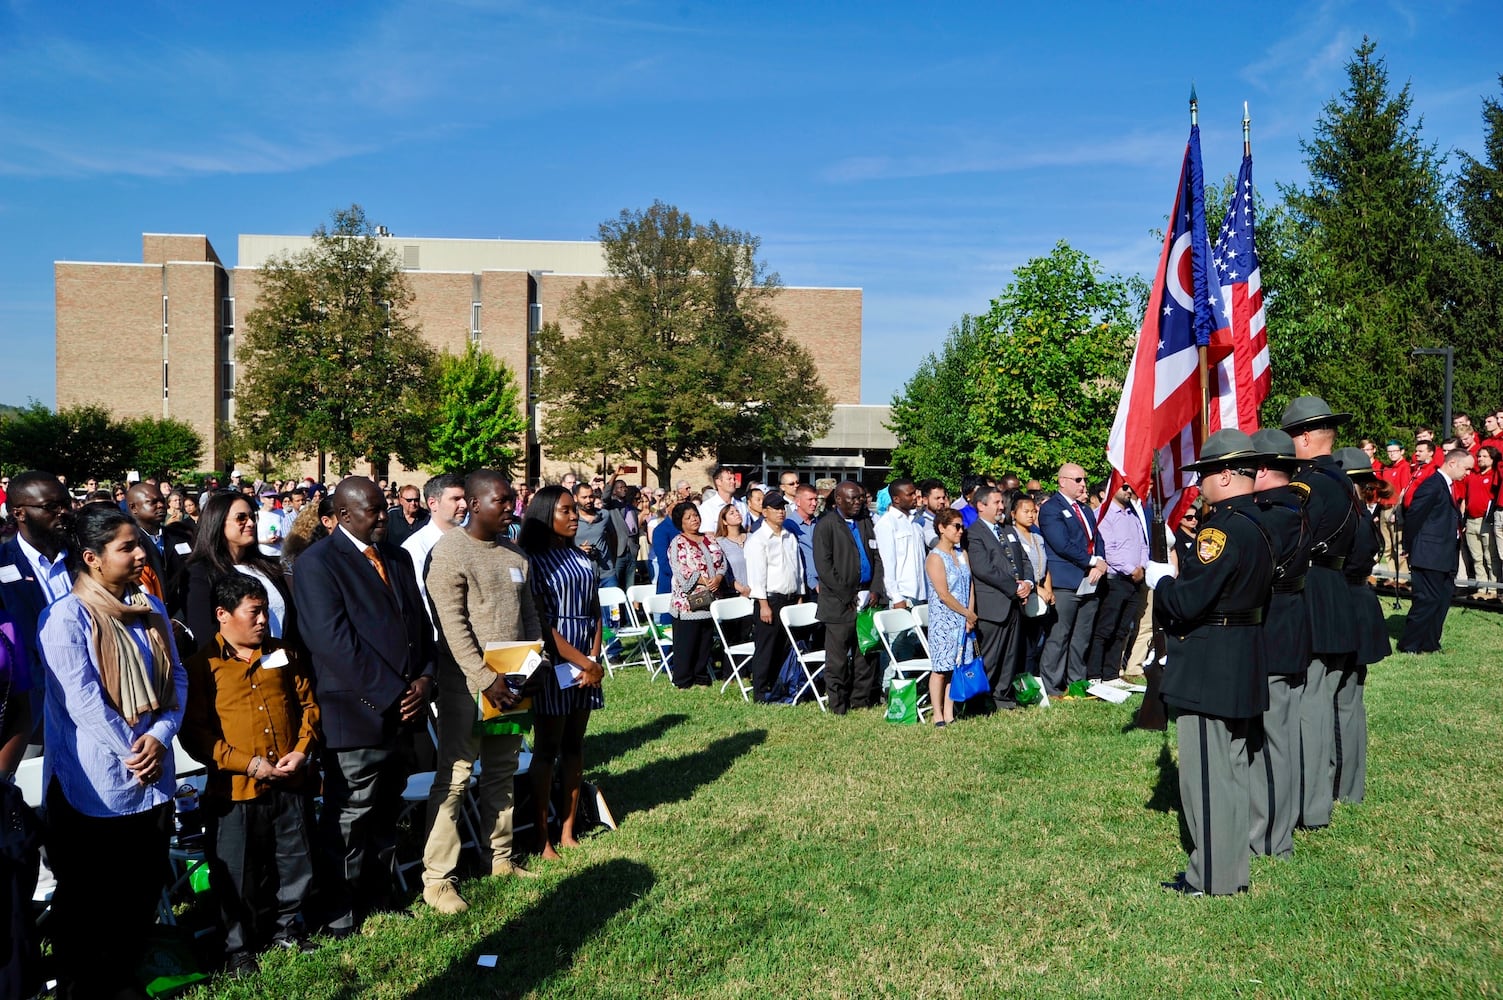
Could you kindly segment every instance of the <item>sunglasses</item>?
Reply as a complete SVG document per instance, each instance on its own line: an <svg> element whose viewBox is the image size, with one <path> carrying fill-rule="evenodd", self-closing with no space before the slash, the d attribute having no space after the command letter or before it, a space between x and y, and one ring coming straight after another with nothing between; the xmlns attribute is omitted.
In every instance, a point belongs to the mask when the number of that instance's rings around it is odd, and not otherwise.
<svg viewBox="0 0 1503 1000"><path fill-rule="evenodd" d="M1077 483L1086 481L1085 477L1062 477L1061 481L1070 482L1077 482Z"/></svg>

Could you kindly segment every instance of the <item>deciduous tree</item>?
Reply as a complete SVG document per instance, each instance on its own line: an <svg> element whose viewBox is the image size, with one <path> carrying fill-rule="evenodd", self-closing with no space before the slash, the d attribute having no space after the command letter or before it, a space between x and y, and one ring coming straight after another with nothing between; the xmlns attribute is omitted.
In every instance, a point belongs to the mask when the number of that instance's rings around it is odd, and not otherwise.
<svg viewBox="0 0 1503 1000"><path fill-rule="evenodd" d="M139 471L142 476L165 476L175 479L198 468L199 457L204 449L203 437L189 424L177 419L143 417L124 422L124 429L129 441L131 467Z"/></svg>
<svg viewBox="0 0 1503 1000"><path fill-rule="evenodd" d="M892 401L889 426L900 441L892 456L893 474L919 479L936 478L956 492L968 470L975 438L970 409L975 387L974 372L979 368L981 336L976 317L965 315L953 326L939 353L928 355Z"/></svg>
<svg viewBox="0 0 1503 1000"><path fill-rule="evenodd" d="M342 471L363 456L381 464L392 453L412 467L426 458L428 378L433 356L407 312L413 296L395 254L383 249L361 207L333 212L333 228L318 227L309 250L267 260L260 275L261 294L258 306L247 316L239 356L241 374L237 390L237 420L243 444L274 456L293 457L329 453Z"/></svg>
<svg viewBox="0 0 1503 1000"><path fill-rule="evenodd" d="M809 353L785 336L785 324L771 306L781 284L758 258L760 239L717 223L699 224L675 207L657 201L646 211L626 211L599 227L609 280L578 286L563 307L579 329L568 337L557 323L544 324L536 342L542 369L537 385L539 399L547 405L542 435L550 450L560 454L627 453L654 471L665 488L675 465L698 454L732 448L757 448L794 458L830 426L831 404Z"/></svg>
<svg viewBox="0 0 1503 1000"><path fill-rule="evenodd" d="M428 442L429 467L437 473L464 473L489 467L508 474L521 455L527 420L521 409L519 387L509 368L485 351L470 344L463 355L440 354L434 383L435 399Z"/></svg>

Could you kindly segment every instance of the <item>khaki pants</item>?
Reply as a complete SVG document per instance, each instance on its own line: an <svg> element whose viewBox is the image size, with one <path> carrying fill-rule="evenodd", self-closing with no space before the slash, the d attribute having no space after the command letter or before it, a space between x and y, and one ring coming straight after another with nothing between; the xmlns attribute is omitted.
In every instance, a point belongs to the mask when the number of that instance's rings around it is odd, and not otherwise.
<svg viewBox="0 0 1503 1000"><path fill-rule="evenodd" d="M473 732L477 704L462 679L441 668L439 679L437 769L428 804L429 830L423 854L425 885L445 880L457 866L462 843L459 820L475 760L481 760L481 772L478 776L479 836L488 836L492 866L512 859L513 787L522 737L513 735L476 736Z"/></svg>
<svg viewBox="0 0 1503 1000"><path fill-rule="evenodd" d="M1137 675L1143 671L1145 662L1150 654L1153 638L1153 591L1147 588L1142 610L1138 618L1134 640L1123 665L1123 673Z"/></svg>
<svg viewBox="0 0 1503 1000"><path fill-rule="evenodd" d="M1491 518L1467 518L1465 533L1466 546L1471 558L1475 578L1481 581L1495 581L1499 580L1497 562L1498 556L1494 540L1495 528Z"/></svg>

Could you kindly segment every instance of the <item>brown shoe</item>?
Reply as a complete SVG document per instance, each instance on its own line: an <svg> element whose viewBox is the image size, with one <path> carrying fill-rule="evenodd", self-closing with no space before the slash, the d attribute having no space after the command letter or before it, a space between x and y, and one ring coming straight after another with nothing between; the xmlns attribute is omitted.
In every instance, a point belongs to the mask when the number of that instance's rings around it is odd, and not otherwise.
<svg viewBox="0 0 1503 1000"><path fill-rule="evenodd" d="M538 877L538 873L526 869L509 860L493 863L492 877L506 877L511 876L529 879Z"/></svg>
<svg viewBox="0 0 1503 1000"><path fill-rule="evenodd" d="M424 901L432 908L440 913L452 915L464 912L468 909L468 905L459 894L455 882L449 878L442 881L425 885L423 892Z"/></svg>

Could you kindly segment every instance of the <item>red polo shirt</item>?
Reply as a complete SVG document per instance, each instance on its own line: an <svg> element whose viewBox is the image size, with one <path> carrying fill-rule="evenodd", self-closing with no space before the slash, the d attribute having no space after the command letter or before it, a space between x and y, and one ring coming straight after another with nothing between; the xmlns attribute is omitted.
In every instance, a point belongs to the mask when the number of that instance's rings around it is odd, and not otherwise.
<svg viewBox="0 0 1503 1000"><path fill-rule="evenodd" d="M1462 481L1466 506L1466 517L1471 518L1480 518L1487 514L1493 504L1498 486L1498 470L1493 467L1484 472L1473 470Z"/></svg>

